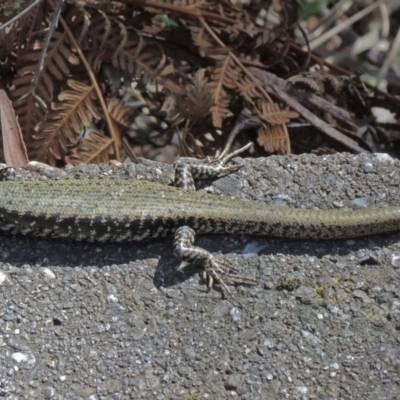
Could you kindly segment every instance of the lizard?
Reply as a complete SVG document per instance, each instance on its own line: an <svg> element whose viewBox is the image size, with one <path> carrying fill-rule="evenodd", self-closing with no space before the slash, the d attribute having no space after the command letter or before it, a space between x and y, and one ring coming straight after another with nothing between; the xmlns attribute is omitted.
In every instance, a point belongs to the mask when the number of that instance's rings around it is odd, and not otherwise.
<svg viewBox="0 0 400 400"><path fill-rule="evenodd" d="M194 264L203 268L203 275L209 288L218 282L224 293L230 292L224 280L256 285L255 280L239 275L236 269L221 262L210 252L194 245L196 234L231 233L305 239L329 239L352 238L400 230L400 206L347 211L311 210L269 205L260 201L235 199L228 196L204 193L195 191L194 179L204 179L221 176L237 171L242 165L228 162L250 146L246 146L231 153L223 152L215 158L206 160L182 159L175 164L175 187L145 180L105 179L75 179L20 181L4 181L0 183L0 232L51 238L93 242L115 242L138 241L173 235L173 250L176 257L184 264Z"/></svg>

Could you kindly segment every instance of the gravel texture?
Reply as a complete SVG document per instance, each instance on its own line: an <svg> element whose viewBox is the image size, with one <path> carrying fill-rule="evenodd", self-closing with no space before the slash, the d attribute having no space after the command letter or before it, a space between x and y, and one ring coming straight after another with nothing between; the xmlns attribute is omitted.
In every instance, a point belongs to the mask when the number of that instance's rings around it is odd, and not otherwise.
<svg viewBox="0 0 400 400"><path fill-rule="evenodd" d="M91 244L2 236L0 245L0 396L9 399L180 399L184 400L215 399L400 399L400 233L352 240L332 241L307 241L225 235L199 237L196 243L216 253L219 259L236 266L241 273L257 279L260 284L254 287L231 286L231 296L223 300L218 290L207 291L196 269L190 267L176 273L178 264L172 254L170 238L138 244ZM236 159L245 166L236 174L200 185L206 190L295 207L341 209L400 205L400 163L383 154L373 155L296 156L249 160ZM67 169L65 173L50 170L43 179L55 178L61 175L145 178L170 183L173 174L170 166L145 161L141 164L85 166ZM32 172L23 172L24 177L37 176Z"/></svg>

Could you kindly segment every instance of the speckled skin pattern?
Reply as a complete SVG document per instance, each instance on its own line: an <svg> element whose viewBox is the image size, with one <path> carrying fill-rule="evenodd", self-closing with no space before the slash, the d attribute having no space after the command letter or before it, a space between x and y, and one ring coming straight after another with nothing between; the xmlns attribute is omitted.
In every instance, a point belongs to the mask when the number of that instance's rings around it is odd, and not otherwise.
<svg viewBox="0 0 400 400"><path fill-rule="evenodd" d="M229 233L276 236L281 237L326 239L359 237L373 234L400 230L400 207L394 207L348 211L326 211L298 209L268 205L262 202L233 199L225 196L188 191L147 181L135 180L91 179L72 179L66 180L27 181L20 182L10 181L0 183L0 230L8 233L97 242L114 242L137 241L174 234L178 227L187 226L199 234L210 233Z"/></svg>

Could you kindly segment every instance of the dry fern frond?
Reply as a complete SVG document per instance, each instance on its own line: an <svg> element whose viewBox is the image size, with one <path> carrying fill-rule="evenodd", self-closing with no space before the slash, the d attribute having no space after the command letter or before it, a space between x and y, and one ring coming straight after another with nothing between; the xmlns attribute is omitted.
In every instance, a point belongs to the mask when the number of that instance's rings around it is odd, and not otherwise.
<svg viewBox="0 0 400 400"><path fill-rule="evenodd" d="M34 31L38 29L42 29L44 27L41 24L44 17L45 2L40 2L36 1L30 5L22 12L13 18L17 19L13 25L11 29L12 31L17 26L18 33L18 37L14 45L14 50L16 50L15 58L16 60L16 65L19 65L20 55L24 53L27 49L31 48L31 43L33 36ZM7 23L0 28L3 29L9 24ZM8 26L7 29L10 29Z"/></svg>
<svg viewBox="0 0 400 400"><path fill-rule="evenodd" d="M279 104L273 103L268 103L263 100L259 100L257 103L257 107L260 112L260 118L265 121L271 124L276 125L285 124L289 123L291 118L292 119L296 118L300 115L296 112L288 110L281 110L278 105Z"/></svg>
<svg viewBox="0 0 400 400"><path fill-rule="evenodd" d="M164 80L164 84L174 88L173 82L164 77L172 71L172 63L167 64L167 60L161 48L156 42L149 39L145 40L140 31L132 30L128 30L122 19L109 16L101 10L92 8L86 9L82 9L72 8L68 14L67 20L76 31L79 32L80 45L83 51L87 52L87 57L92 67L95 71L99 71L104 64L111 64L129 76L139 79L144 83L153 83L157 80Z"/></svg>
<svg viewBox="0 0 400 400"><path fill-rule="evenodd" d="M289 154L291 150L290 141L286 126L284 125L263 125L258 131L257 143L261 146L263 146L266 151L270 153Z"/></svg>
<svg viewBox="0 0 400 400"><path fill-rule="evenodd" d="M108 16L105 12L101 10L97 7L93 8L73 7L67 12L66 21L74 32L83 51L101 51L107 49L117 52L125 46L128 40L128 34L127 29L120 19Z"/></svg>
<svg viewBox="0 0 400 400"><path fill-rule="evenodd" d="M131 36L122 20L116 17L109 16L98 7L94 8L72 7L68 10L65 20L78 38L78 42L82 50L86 55L88 60L95 71L99 71L104 62L110 63L112 57L119 53L126 47L132 48L128 43ZM134 43L138 44L137 35Z"/></svg>
<svg viewBox="0 0 400 400"><path fill-rule="evenodd" d="M314 93L317 93L321 95L327 93L332 93L334 94L339 92L342 86L342 82L340 82L340 78L333 75L323 70L317 70L312 72L311 72L293 76L288 79L288 82L296 87L304 88L309 90Z"/></svg>
<svg viewBox="0 0 400 400"><path fill-rule="evenodd" d="M331 74L326 73L321 75L321 79L324 85L325 91L328 92L332 92L336 93L340 91L342 84L337 77Z"/></svg>
<svg viewBox="0 0 400 400"><path fill-rule="evenodd" d="M131 107L126 106L121 100L117 98L113 98L108 102L107 107L109 113L113 121L124 127L129 127L132 121L136 114L135 110Z"/></svg>
<svg viewBox="0 0 400 400"><path fill-rule="evenodd" d="M13 96L14 101L13 103L15 112L18 117L19 124L26 143L29 151L29 144L31 141L31 136L34 129L37 124L45 120L45 116L47 112L47 108L43 100L39 99L39 96L35 96L31 95L31 96L24 98L22 102L18 102ZM31 79L29 76L29 83ZM13 95L13 92L10 93Z"/></svg>
<svg viewBox="0 0 400 400"><path fill-rule="evenodd" d="M20 56L20 61L22 65L18 72L18 75L13 82L16 87L12 94L14 100L21 98L30 92L32 82L34 77L38 80L37 91L44 100L48 102L52 99L54 91L54 79L63 80L70 74L70 65L79 65L79 60L66 43L67 39L66 33L54 32L48 47L42 70L38 72L38 62L41 58L42 42L38 40L32 43L32 47ZM38 78L34 75L41 73Z"/></svg>
<svg viewBox="0 0 400 400"><path fill-rule="evenodd" d="M108 163L112 159L114 154L113 149L113 140L101 133L96 131L90 131L85 135L86 137L79 145L77 148L73 149L72 154L66 157L66 162L67 162L73 165L81 164L98 163Z"/></svg>
<svg viewBox="0 0 400 400"><path fill-rule="evenodd" d="M319 93L323 90L322 89L319 82L315 80L312 76L300 75L296 75L291 77L287 80L289 84L293 85L299 88L304 88L309 90L314 93Z"/></svg>
<svg viewBox="0 0 400 400"><path fill-rule="evenodd" d="M263 97L254 81L246 76L241 76L237 83L238 88L241 94L249 104L254 105L255 105L256 100Z"/></svg>
<svg viewBox="0 0 400 400"><path fill-rule="evenodd" d="M218 91L214 100L215 105L211 107L212 118L213 124L216 128L220 128L224 120L227 116L229 111L230 97L224 89L223 87L220 87Z"/></svg>
<svg viewBox="0 0 400 400"><path fill-rule="evenodd" d="M79 60L66 43L67 39L66 34L55 32L50 42L42 70L38 73L38 62L41 56L42 43L38 40L32 43L30 48L21 54L19 60L22 65L12 83L13 90L9 91L20 123L21 129L29 146L30 140L30 136L36 125L44 120L44 115L47 113L50 101L54 97L55 85L55 80L64 80L70 73L70 64L77 65ZM33 93L33 87L34 79L38 80L36 87Z"/></svg>
<svg viewBox="0 0 400 400"><path fill-rule="evenodd" d="M189 27L191 36L194 43L199 48L199 52L202 57L205 57L208 52L213 46L212 40L209 34L205 29L204 27L190 26Z"/></svg>
<svg viewBox="0 0 400 400"><path fill-rule="evenodd" d="M205 75L206 69L199 69L196 73L191 84L186 85L186 95L177 98L176 110L182 118L186 119L192 122L198 121L200 119L204 118L208 115L213 104L212 96L210 92L209 83Z"/></svg>
<svg viewBox="0 0 400 400"><path fill-rule="evenodd" d="M155 44L138 47L135 42L130 42L130 46L127 46L118 53L115 53L112 57L112 65L139 79L144 83L153 83L157 80L159 71L161 71L165 68L167 60L160 46Z"/></svg>
<svg viewBox="0 0 400 400"><path fill-rule="evenodd" d="M166 89L170 92L176 95L182 95L186 94L186 90L182 86L182 85L176 82L176 80L170 78L176 71L173 63L164 56L159 65L161 66L158 70L155 79L158 82Z"/></svg>
<svg viewBox="0 0 400 400"><path fill-rule="evenodd" d="M112 137L115 141L114 146L118 150L122 142L123 135L130 126L134 120L136 114L135 110L131 107L126 106L123 101L122 101L117 98L113 98L108 102L107 107L108 112L110 116L113 130ZM115 155L119 158L119 154ZM119 153L119 150L116 152Z"/></svg>
<svg viewBox="0 0 400 400"><path fill-rule="evenodd" d="M237 89L237 83L240 78L240 74L234 62L230 56L221 58L223 59L218 62L216 67L212 73L209 86L212 92L214 105L211 109L213 123L215 127L220 128L229 111L228 109L230 101L230 97L225 88L232 89Z"/></svg>
<svg viewBox="0 0 400 400"><path fill-rule="evenodd" d="M316 91L332 104L341 96L361 116L366 115L371 98L352 90L321 70L319 77L303 76L291 79L294 87L285 87L284 78L306 70L309 58L296 43L295 26L300 9L300 0L247 1L175 0L141 1L65 0L53 38L48 47L45 40L45 31L51 32L53 13L52 1L38 2L37 12L31 13L26 23L9 24L15 30L8 38L3 36L0 27L0 39L9 40L5 45L5 62L0 65L1 82L13 100L31 157L56 163L78 142L82 127L94 118L103 117L113 133L112 139L92 132L85 139L76 153L82 162L95 160L88 154L111 144L116 158L124 128L128 126L131 118L139 112L146 116L143 129L135 137L138 143L162 146L166 143L174 143L178 131L186 130L181 151L186 147L193 154L207 154L224 145L244 109L248 108L251 118L259 119L266 125L259 131L258 140L269 152L287 153L290 149L285 124L298 115L290 110L281 110L269 97L278 99L294 110L293 103L282 100L274 89L274 82L253 81L251 67L272 72L283 82L278 87L295 94L310 95L295 87L306 87L306 92ZM82 88L70 88L57 99L67 79L87 83L89 75L91 80L99 84L95 99L89 86ZM113 96L121 98L130 86L141 95L124 100L133 104L137 112L127 108ZM42 71L37 65L43 49L47 51ZM105 157L99 155L98 159L105 161L111 156L107 147ZM84 67L75 67L78 52ZM31 134L37 124L37 132L32 146ZM102 112L97 112L97 101L102 104ZM140 124L141 118L137 118L136 125Z"/></svg>
<svg viewBox="0 0 400 400"><path fill-rule="evenodd" d="M68 85L71 89L63 92L58 96L59 102L52 107L53 110L47 115L46 120L35 127L36 134L34 134L36 154L35 160L46 161L53 165L65 155L69 146L77 143L79 134L84 126L89 126L94 118L99 120L101 117L96 105L95 100L94 87L73 80L69 80Z"/></svg>

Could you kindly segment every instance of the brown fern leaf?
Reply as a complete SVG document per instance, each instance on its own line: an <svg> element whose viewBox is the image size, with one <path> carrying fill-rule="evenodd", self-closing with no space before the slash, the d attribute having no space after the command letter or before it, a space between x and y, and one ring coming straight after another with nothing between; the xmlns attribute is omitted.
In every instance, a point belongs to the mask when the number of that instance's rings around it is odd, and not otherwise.
<svg viewBox="0 0 400 400"><path fill-rule="evenodd" d="M254 81L246 76L241 76L237 83L237 86L240 92L249 104L255 105L257 99L263 98L263 97Z"/></svg>
<svg viewBox="0 0 400 400"><path fill-rule="evenodd" d="M100 132L94 131L90 131L85 135L86 137L79 145L77 148L73 149L71 154L65 158L67 163L74 165L80 164L99 163L107 163L114 158L113 144L113 140Z"/></svg>
<svg viewBox="0 0 400 400"><path fill-rule="evenodd" d="M167 60L162 50L158 45L154 44L147 45L143 43L139 43L135 40L131 40L120 52L112 54L111 59L112 65L142 81L145 85L147 82L152 83L158 80L159 76L159 72L165 68Z"/></svg>
<svg viewBox="0 0 400 400"><path fill-rule="evenodd" d="M275 125L285 124L289 123L291 118L292 119L296 118L300 115L296 112L288 110L281 110L278 105L279 104L273 103L268 103L264 100L258 100L257 103L257 109L261 111L260 118L265 121L266 121L270 124Z"/></svg>
<svg viewBox="0 0 400 400"><path fill-rule="evenodd" d="M64 80L70 73L70 64L79 64L79 60L73 53L66 43L67 39L65 34L58 32L54 32L54 37L52 37L44 63L43 68L38 77L37 63L41 55L42 43L38 41L33 43L30 48L20 55L20 60L21 68L18 69L15 77L12 82L13 89L10 93L19 122L28 147L30 142L31 135L36 125L44 120L44 116L47 112L50 101L54 96L54 80ZM37 79L37 84L33 93L33 86L34 79Z"/></svg>
<svg viewBox="0 0 400 400"><path fill-rule="evenodd" d="M166 89L170 92L176 95L185 95L186 91L180 82L176 82L176 79L169 78L176 72L172 62L164 58L160 63L162 67L158 69L157 76L156 74L155 80L161 84Z"/></svg>
<svg viewBox="0 0 400 400"><path fill-rule="evenodd" d="M158 71L160 71L165 67L166 59L162 50L158 45L147 45L140 54L138 54L134 62L135 68L134 75L145 83L153 83L157 81L158 76Z"/></svg>
<svg viewBox="0 0 400 400"><path fill-rule="evenodd" d="M33 40L34 32L43 29L42 22L45 18L44 11L46 7L45 2L34 2L29 6L29 10L26 14L27 9L25 9L23 16L13 25L18 25L18 38L15 44L14 49L16 49L16 65L20 65L20 58L21 54L24 54L26 50L31 48L31 41Z"/></svg>
<svg viewBox="0 0 400 400"><path fill-rule="evenodd" d="M142 35L132 30L128 31L122 19L107 14L101 10L93 8L81 9L72 8L68 13L67 20L79 34L80 44L82 50L88 52L87 58L94 70L98 72L104 64L111 64L116 68L127 74L140 80L144 83L159 81L161 78L160 72L166 67L166 59L163 51L154 41L150 44L148 43L151 39L145 40ZM172 82L169 81L163 77L165 83L173 86Z"/></svg>
<svg viewBox="0 0 400 400"><path fill-rule="evenodd" d="M128 128L137 114L137 112L131 107L126 106L123 101L117 98L113 98L108 102L107 107L109 113L113 121L124 127Z"/></svg>
<svg viewBox="0 0 400 400"><path fill-rule="evenodd" d="M257 143L261 146L263 146L266 151L270 153L285 154L290 154L291 149L289 136L285 125L263 125L258 131Z"/></svg>
<svg viewBox="0 0 400 400"><path fill-rule="evenodd" d="M17 89L13 93L13 99L20 98L26 94L32 89L30 85L36 73L40 73L38 80L37 89L43 99L48 102L53 98L54 88L54 78L60 81L65 79L70 73L70 65L79 65L79 59L72 51L70 47L66 44L67 38L66 33L54 32L47 51L42 70L38 72L37 68L37 64L41 56L43 42L38 40L33 43L31 49L21 55L20 60L22 66L18 71L17 76L13 82Z"/></svg>
<svg viewBox="0 0 400 400"><path fill-rule="evenodd" d="M74 32L83 51L101 51L106 49L110 49L117 52L125 46L128 40L128 33L125 25L117 18L108 15L97 7L93 8L73 7L67 12L66 21Z"/></svg>
<svg viewBox="0 0 400 400"><path fill-rule="evenodd" d="M291 77L287 80L288 83L297 87L306 89L314 93L318 93L322 91L322 88L319 82L312 76L300 75L296 75Z"/></svg>
<svg viewBox="0 0 400 400"><path fill-rule="evenodd" d="M240 74L235 64L230 55L227 56L223 55L219 58L217 65L212 74L212 81L218 86L221 84L226 87L230 89L236 89L238 80L240 79ZM217 58L217 56L214 57Z"/></svg>
<svg viewBox="0 0 400 400"><path fill-rule="evenodd" d="M211 111L213 124L216 128L222 127L222 123L227 116L229 112L230 97L223 88L220 88L218 92L215 100L216 104L211 107Z"/></svg>
<svg viewBox="0 0 400 400"><path fill-rule="evenodd" d="M213 46L212 39L209 34L205 29L204 27L190 26L189 26L191 37L195 45L198 46L200 55L204 58L208 52Z"/></svg>
<svg viewBox="0 0 400 400"><path fill-rule="evenodd" d="M105 61L109 63L113 55L117 54L128 45L129 35L126 26L119 18L108 15L98 7L94 8L89 7L85 8L76 6L71 8L67 13L65 18L70 28L74 33L82 50L87 53L87 58L92 68L98 72ZM138 44L138 35L136 35L136 47Z"/></svg>
<svg viewBox="0 0 400 400"><path fill-rule="evenodd" d="M191 84L186 85L186 95L177 98L176 106L176 110L182 118L194 122L206 117L208 115L213 104L213 100L209 88L209 83L205 75L206 69L199 69L196 73Z"/></svg>
<svg viewBox="0 0 400 400"><path fill-rule="evenodd" d="M322 96L329 101L333 101L334 100L329 98L329 95L336 97L340 91L343 86L340 77L335 76L321 69L315 71L304 73L300 75L295 75L288 79L288 82L298 88L302 88Z"/></svg>
<svg viewBox="0 0 400 400"><path fill-rule="evenodd" d="M36 125L44 120L47 112L47 107L43 100L41 99L40 94L36 96L32 95L25 97L22 101L18 101L18 97L14 97L14 92L10 92L11 95L14 100L13 102L15 113L18 117L18 121L20 125L23 136L28 149L29 158L32 159L30 152L30 145L32 133ZM23 77L17 81L21 82ZM30 76L28 84L30 83L31 78Z"/></svg>
<svg viewBox="0 0 400 400"><path fill-rule="evenodd" d="M34 147L36 150L35 159L39 161L46 161L53 165L59 160L63 158L67 152L69 146L77 144L78 135L81 131L83 126L89 126L94 118L99 119L102 117L98 111L95 101L94 88L73 80L68 80L68 86L73 90L67 90L61 93L58 97L59 102L52 107L53 111L46 116L46 120L35 127L36 134L32 137L36 140Z"/></svg>
<svg viewBox="0 0 400 400"><path fill-rule="evenodd" d="M115 145L119 148L121 143L124 131L132 124L137 113L134 108L126 106L123 101L117 98L114 98L109 101L107 105L107 109L112 121L114 134L113 138L116 143Z"/></svg>
<svg viewBox="0 0 400 400"><path fill-rule="evenodd" d="M220 128L229 111L228 109L230 101L230 96L224 88L233 89L237 89L237 83L240 79L240 74L236 67L232 59L229 55L226 57L220 57L223 59L218 62L216 67L212 73L209 86L212 92L214 105L211 109L213 123L215 127Z"/></svg>
<svg viewBox="0 0 400 400"><path fill-rule="evenodd" d="M325 92L331 93L335 93L335 94L339 92L341 87L341 84L336 76L333 75L328 73L326 73L321 75L321 79L324 86Z"/></svg>

